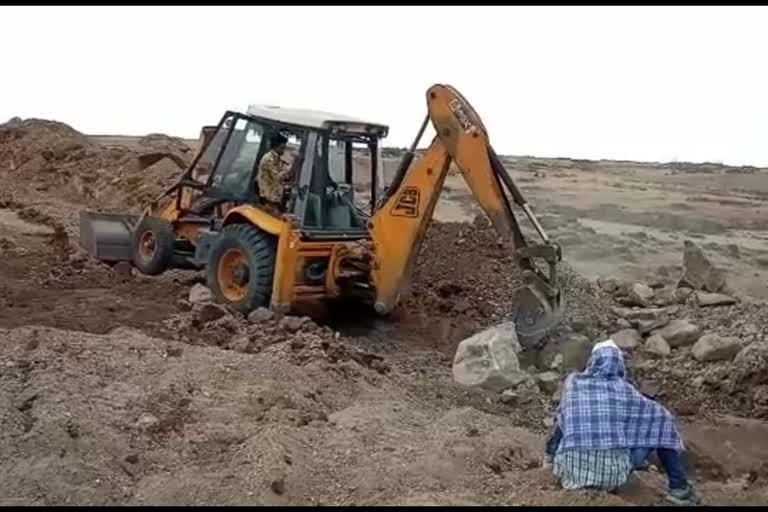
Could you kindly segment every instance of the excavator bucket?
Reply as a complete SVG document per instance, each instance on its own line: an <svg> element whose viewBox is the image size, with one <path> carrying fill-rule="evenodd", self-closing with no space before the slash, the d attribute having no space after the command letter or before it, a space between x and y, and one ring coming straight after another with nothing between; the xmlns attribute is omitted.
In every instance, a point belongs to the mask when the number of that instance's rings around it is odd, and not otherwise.
<svg viewBox="0 0 768 512"><path fill-rule="evenodd" d="M563 310L560 297L548 297L547 290L540 287L536 281L531 281L523 287L518 298L518 308L514 319L519 341L522 346L526 348L534 346L557 326L563 318Z"/></svg>
<svg viewBox="0 0 768 512"><path fill-rule="evenodd" d="M132 228L138 220L138 216L132 215L110 214L80 211L80 244L90 255L99 260L108 262L127 261L132 260Z"/></svg>
<svg viewBox="0 0 768 512"><path fill-rule="evenodd" d="M517 253L523 266L522 278L525 284L520 293L518 300L518 308L514 318L519 340L523 347L531 347L554 329L563 318L563 312L562 293L559 287L557 265L562 259L561 247L546 240L546 243L526 246L518 249ZM541 271L534 262L534 258L543 259L549 266L548 275ZM535 226L539 229L538 222L530 211L530 216Z"/></svg>

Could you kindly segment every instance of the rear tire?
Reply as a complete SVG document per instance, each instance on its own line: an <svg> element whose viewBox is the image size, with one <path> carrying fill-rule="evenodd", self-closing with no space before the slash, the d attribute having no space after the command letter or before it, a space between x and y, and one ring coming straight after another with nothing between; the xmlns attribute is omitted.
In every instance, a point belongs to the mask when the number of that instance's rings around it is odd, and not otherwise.
<svg viewBox="0 0 768 512"><path fill-rule="evenodd" d="M150 275L160 274L168 269L173 256L176 237L170 224L165 220L154 217L144 217L133 234L132 243L132 260L134 264L143 274Z"/></svg>
<svg viewBox="0 0 768 512"><path fill-rule="evenodd" d="M258 228L245 224L234 224L225 227L210 252L206 268L208 286L219 302L230 306L246 315L257 307L268 307L271 296L276 253L276 242L274 237L265 233Z"/></svg>

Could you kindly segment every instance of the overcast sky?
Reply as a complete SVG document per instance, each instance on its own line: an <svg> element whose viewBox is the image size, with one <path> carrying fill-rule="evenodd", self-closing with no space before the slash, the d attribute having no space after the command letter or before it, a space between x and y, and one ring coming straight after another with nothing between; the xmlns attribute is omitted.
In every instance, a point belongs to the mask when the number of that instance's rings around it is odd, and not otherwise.
<svg viewBox="0 0 768 512"><path fill-rule="evenodd" d="M57 119L87 133L132 134L162 132L196 139L202 124L215 124L225 109L245 109L248 103L264 103L348 113L390 125L387 145L407 146L425 113L425 90L434 82L454 85L478 109L498 153L614 159L711 161L768 166L768 68L766 64L768 11L765 7L113 7L0 7L0 123L14 116Z"/></svg>

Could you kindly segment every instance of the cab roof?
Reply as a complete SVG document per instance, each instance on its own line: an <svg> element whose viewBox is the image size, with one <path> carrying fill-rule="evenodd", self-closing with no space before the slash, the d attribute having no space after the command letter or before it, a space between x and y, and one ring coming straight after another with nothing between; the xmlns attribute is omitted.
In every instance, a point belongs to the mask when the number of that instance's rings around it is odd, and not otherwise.
<svg viewBox="0 0 768 512"><path fill-rule="evenodd" d="M347 133L374 135L385 137L388 132L388 126L363 120L345 115L313 110L287 108L268 105L248 105L247 115L286 124L301 126L314 129L332 131L336 130Z"/></svg>

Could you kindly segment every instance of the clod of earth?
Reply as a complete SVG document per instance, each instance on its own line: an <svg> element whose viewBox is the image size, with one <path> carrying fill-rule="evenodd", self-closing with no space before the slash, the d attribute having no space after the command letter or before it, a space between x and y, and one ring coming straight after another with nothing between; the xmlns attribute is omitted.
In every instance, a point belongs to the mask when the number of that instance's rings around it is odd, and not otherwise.
<svg viewBox="0 0 768 512"><path fill-rule="evenodd" d="M274 312L268 309L263 307L259 307L248 315L248 322L253 324L257 324L268 321L272 320L275 316Z"/></svg>
<svg viewBox="0 0 768 512"><path fill-rule="evenodd" d="M193 321L197 326L201 326L217 320L228 314L225 308L217 304L209 303L200 305L200 303L193 308L194 319Z"/></svg>
<svg viewBox="0 0 768 512"><path fill-rule="evenodd" d="M136 427L141 431L147 431L152 429L158 425L160 421L157 417L147 412L141 414L141 415L136 422Z"/></svg>
<svg viewBox="0 0 768 512"><path fill-rule="evenodd" d="M200 283L196 283L190 290L188 299L190 303L195 304L199 304L208 303L213 300L213 295L210 289Z"/></svg>
<svg viewBox="0 0 768 512"><path fill-rule="evenodd" d="M310 321L309 317L286 316L281 319L279 323L279 327L289 332L296 332L300 330L306 323Z"/></svg>

